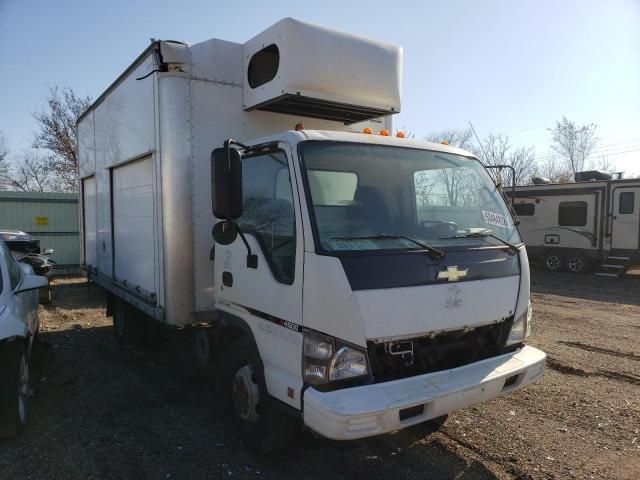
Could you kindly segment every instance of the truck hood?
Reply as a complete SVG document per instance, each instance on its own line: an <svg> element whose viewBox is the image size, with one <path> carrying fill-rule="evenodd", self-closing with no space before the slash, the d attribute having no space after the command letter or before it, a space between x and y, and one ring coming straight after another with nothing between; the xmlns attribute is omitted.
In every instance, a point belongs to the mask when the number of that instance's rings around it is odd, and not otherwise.
<svg viewBox="0 0 640 480"><path fill-rule="evenodd" d="M384 341L415 337L438 332L465 329L496 322L514 315L519 287L519 275L498 278L465 282L400 288L355 291L354 295L363 324L366 340Z"/></svg>
<svg viewBox="0 0 640 480"><path fill-rule="evenodd" d="M361 256L337 258L305 252L303 317L304 326L364 347L368 341L385 341L429 335L433 333L471 328L500 321L526 311L528 303L528 265L524 248L518 256L502 249L468 252L449 252L443 261L434 260L423 254ZM439 273L455 267L467 274L458 280L439 278Z"/></svg>

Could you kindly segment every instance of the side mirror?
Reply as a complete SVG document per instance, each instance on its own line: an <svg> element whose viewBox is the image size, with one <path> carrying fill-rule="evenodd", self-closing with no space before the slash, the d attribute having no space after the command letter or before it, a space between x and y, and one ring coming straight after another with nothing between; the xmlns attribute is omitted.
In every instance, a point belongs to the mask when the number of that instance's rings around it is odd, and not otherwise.
<svg viewBox="0 0 640 480"><path fill-rule="evenodd" d="M19 287L15 292L16 294L28 291L35 290L46 287L50 284L46 277L35 275L26 275Z"/></svg>
<svg viewBox="0 0 640 480"><path fill-rule="evenodd" d="M239 218L242 214L243 199L242 184L242 175L241 156L238 149L227 147L214 149L211 155L211 178L212 200L212 210L215 217L219 219L232 220Z"/></svg>

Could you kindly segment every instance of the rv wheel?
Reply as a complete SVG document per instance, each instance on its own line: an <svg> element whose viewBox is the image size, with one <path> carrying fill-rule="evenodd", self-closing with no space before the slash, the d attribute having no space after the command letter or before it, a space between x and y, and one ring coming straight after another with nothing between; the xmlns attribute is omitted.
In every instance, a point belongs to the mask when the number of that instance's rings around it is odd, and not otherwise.
<svg viewBox="0 0 640 480"><path fill-rule="evenodd" d="M579 254L571 254L567 259L567 270L572 273L585 273L588 269L588 261L583 255Z"/></svg>
<svg viewBox="0 0 640 480"><path fill-rule="evenodd" d="M233 422L245 445L250 450L257 453L263 453L284 447L293 433L295 424L294 419L281 411L273 404L274 400L268 394L263 372L263 366L255 347L248 337L241 337L234 342L227 351L227 356L223 362L223 385L225 399L230 411Z"/></svg>
<svg viewBox="0 0 640 480"><path fill-rule="evenodd" d="M547 255L544 260L544 263L546 270L554 272L561 271L563 268L563 258L557 253L554 252Z"/></svg>

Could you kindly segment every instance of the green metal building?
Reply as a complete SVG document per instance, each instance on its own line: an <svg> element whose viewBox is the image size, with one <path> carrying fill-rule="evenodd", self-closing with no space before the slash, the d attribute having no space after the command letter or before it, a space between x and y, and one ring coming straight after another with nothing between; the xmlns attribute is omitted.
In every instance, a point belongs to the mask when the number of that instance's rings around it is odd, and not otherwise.
<svg viewBox="0 0 640 480"><path fill-rule="evenodd" d="M55 253L51 257L57 264L56 270L60 273L79 271L80 263L80 246L78 204L78 194L26 192L16 192L0 191L0 229L9 230L21 230L40 240L41 249L53 249Z"/></svg>

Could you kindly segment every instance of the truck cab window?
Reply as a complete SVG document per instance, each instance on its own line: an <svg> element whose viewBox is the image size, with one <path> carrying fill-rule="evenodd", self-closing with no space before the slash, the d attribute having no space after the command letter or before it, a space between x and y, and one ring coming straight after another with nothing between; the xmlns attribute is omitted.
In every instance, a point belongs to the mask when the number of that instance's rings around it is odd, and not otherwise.
<svg viewBox="0 0 640 480"><path fill-rule="evenodd" d="M256 155L242 160L243 178L243 215L238 221L239 226L245 233L253 235L258 241L274 276L280 282L289 284L293 283L295 262L295 220L291 184L286 156L282 151Z"/></svg>

